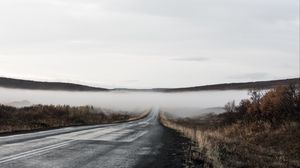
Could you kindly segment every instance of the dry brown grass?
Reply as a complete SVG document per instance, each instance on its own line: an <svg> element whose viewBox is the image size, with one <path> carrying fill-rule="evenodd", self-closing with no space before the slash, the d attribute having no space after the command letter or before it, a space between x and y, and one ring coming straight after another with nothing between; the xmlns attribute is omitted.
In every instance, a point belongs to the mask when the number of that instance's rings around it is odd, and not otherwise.
<svg viewBox="0 0 300 168"><path fill-rule="evenodd" d="M212 114L194 119L186 118L176 118L167 113L160 113L160 120L163 125L170 128L175 129L194 141L199 145L199 151L207 162L211 163L214 167L278 167L300 167L300 135L299 90L293 91L286 87L281 87L272 90L264 96L258 99L252 98L252 100L245 100L235 109L232 104L227 104L229 112L217 115Z"/></svg>
<svg viewBox="0 0 300 168"><path fill-rule="evenodd" d="M142 113L131 113L123 111L116 111L106 110L89 106L72 107L65 105L61 106L47 105L37 105L29 107L19 108L12 107L3 105L0 105L0 133L7 133L21 131L25 131L43 129L62 127L70 126L87 125L92 125L99 124L120 122L136 120L144 117L148 115L150 111L146 111Z"/></svg>
<svg viewBox="0 0 300 168"><path fill-rule="evenodd" d="M203 127L205 120L201 123L196 123L192 120L178 121L171 116L165 113L160 113L160 122L165 126L176 130L180 132L197 143L200 151L205 157L204 159L215 167L300 167L300 126L299 122L285 122L276 128L273 128L270 123L262 122L261 121L250 123L246 123L238 122L224 127L212 128Z"/></svg>

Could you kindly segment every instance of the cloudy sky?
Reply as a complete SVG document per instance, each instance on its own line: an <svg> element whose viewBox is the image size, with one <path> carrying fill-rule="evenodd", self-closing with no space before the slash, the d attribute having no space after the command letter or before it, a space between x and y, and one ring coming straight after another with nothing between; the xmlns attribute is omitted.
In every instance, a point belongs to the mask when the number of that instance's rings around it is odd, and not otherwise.
<svg viewBox="0 0 300 168"><path fill-rule="evenodd" d="M217 83L276 79L298 77L299 73L299 0L172 0L0 0L0 76L39 80L72 82L107 87L132 87L141 88L190 86Z"/></svg>

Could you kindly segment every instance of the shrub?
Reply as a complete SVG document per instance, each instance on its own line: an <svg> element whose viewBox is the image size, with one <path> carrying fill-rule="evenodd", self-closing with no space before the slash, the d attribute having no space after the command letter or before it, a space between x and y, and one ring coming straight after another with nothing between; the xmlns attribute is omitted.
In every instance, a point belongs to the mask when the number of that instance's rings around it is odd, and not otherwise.
<svg viewBox="0 0 300 168"><path fill-rule="evenodd" d="M264 94L262 91L254 90L249 91L250 96L251 95L250 99L246 99L241 101L239 105L235 108L234 102L230 102L225 105L225 109L227 112L231 112L235 111L244 115L244 118L255 120L264 120L269 121L273 123L277 121L281 121L287 119L299 119L300 109L300 90L293 85L288 86L280 86L276 88L272 89L268 91Z"/></svg>
<svg viewBox="0 0 300 168"><path fill-rule="evenodd" d="M76 125L109 123L121 121L126 121L132 119L137 119L144 114L141 115L137 114L130 114L126 112L122 112L116 113L112 111L105 114L102 109L96 109L92 106L87 106L71 107L67 105L56 105L58 106L50 105L38 105L27 107L22 108L18 108L2 105L0 105L0 132L10 132L24 130L29 130L41 128L60 127Z"/></svg>
<svg viewBox="0 0 300 168"><path fill-rule="evenodd" d="M224 109L228 112L235 112L236 110L235 101L230 101L232 102L228 102L225 106Z"/></svg>

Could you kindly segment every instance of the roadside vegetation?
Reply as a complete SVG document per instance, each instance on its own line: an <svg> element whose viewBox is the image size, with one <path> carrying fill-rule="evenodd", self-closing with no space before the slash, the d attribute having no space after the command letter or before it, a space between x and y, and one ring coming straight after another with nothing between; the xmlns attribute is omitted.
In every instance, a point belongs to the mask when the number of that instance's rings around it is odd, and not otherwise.
<svg viewBox="0 0 300 168"><path fill-rule="evenodd" d="M291 84L290 86L282 86L264 92L255 90L249 91L250 99L243 100L237 105L233 102L229 102L225 107L226 112L221 114L211 114L196 118L177 118L167 113L160 113L160 122L165 126L176 130L193 140L197 145L197 150L198 154L193 157L202 157L207 163L213 167L300 167L300 90Z"/></svg>
<svg viewBox="0 0 300 168"><path fill-rule="evenodd" d="M36 105L28 107L18 108L12 107L10 106L0 105L0 133L9 133L21 131L27 131L45 129L63 127L69 126L90 125L119 122L128 121L139 119L147 116L149 112L147 110L143 113L130 113L122 111L117 112L98 108L94 108L93 106L87 106L73 107L66 105Z"/></svg>

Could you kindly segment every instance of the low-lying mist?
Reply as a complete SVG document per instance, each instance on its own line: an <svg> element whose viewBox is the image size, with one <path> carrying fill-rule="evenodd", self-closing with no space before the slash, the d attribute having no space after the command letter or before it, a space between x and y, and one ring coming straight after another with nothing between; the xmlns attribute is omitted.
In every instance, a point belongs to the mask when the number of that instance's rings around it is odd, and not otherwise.
<svg viewBox="0 0 300 168"><path fill-rule="evenodd" d="M107 108L115 110L139 111L140 110L153 107L159 107L162 109L180 116L187 116L200 115L204 113L213 112L217 113L222 112L225 104L229 101L235 100L237 102L248 97L247 90L213 91L182 92L172 93L150 92L131 92L123 91L101 92L81 92L59 91L26 90L20 89L12 89L0 88L0 103L19 107L22 106L26 106L36 104L47 104L62 105L64 104L73 106L92 105L96 107Z"/></svg>

